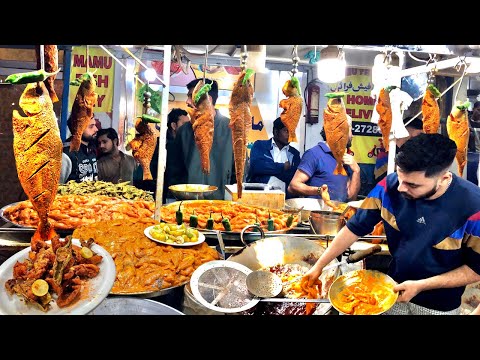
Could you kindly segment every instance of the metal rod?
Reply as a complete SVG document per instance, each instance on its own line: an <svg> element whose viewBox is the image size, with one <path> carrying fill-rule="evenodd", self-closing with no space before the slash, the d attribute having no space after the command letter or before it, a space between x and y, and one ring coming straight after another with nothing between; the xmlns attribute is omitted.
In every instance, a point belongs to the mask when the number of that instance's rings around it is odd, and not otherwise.
<svg viewBox="0 0 480 360"><path fill-rule="evenodd" d="M99 45L99 47L100 47L109 55L121 66L126 70L128 70L126 66L116 57L104 46L103 45ZM143 86L146 83L140 79L135 73L134 76Z"/></svg>
<svg viewBox="0 0 480 360"><path fill-rule="evenodd" d="M206 48L204 62L203 79L203 83L205 86L205 75L207 66L208 52L208 45L206 45Z"/></svg>
<svg viewBox="0 0 480 360"><path fill-rule="evenodd" d="M43 70L45 69L45 58L44 49L44 45L40 45L39 55L40 59L40 69Z"/></svg>
<svg viewBox="0 0 480 360"><path fill-rule="evenodd" d="M66 139L67 127L67 120L69 112L69 105L70 83L71 71L72 47L64 50L63 86L62 95L61 119L60 130L60 135L63 143Z"/></svg>
<svg viewBox="0 0 480 360"><path fill-rule="evenodd" d="M146 69L150 69L148 67L126 47L122 47L123 50L132 57L142 66ZM164 64L163 62L164 68L163 75L164 79L170 75L170 69L166 74L165 68L166 60L166 56L165 56L167 52L166 49L169 48L171 52L171 45L167 45L165 46L164 55ZM157 74L155 74L155 78L160 81L163 86L167 86L165 84L166 82L160 78ZM170 62L171 54L168 55L169 60ZM168 63L168 68L170 68L170 63Z"/></svg>
<svg viewBox="0 0 480 360"><path fill-rule="evenodd" d="M86 45L86 72L90 71L89 70L89 45Z"/></svg>

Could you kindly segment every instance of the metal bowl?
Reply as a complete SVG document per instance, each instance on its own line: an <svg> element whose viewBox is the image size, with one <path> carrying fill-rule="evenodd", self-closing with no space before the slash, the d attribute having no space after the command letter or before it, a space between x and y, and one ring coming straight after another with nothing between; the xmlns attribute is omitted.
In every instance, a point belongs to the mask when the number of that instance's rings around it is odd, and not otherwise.
<svg viewBox="0 0 480 360"><path fill-rule="evenodd" d="M372 277L375 285L375 290L380 290L383 292L379 293L378 291L370 292L370 294L374 293L378 294L377 298L382 310L374 313L368 313L368 315L378 315L383 313L390 309L395 303L398 297L398 292L394 292L393 288L397 283L389 276L377 270L369 270L361 269L359 270L351 271L336 278L329 290L328 297L333 307L342 314L348 314L341 310L345 310L342 305L341 299L342 295L341 292L347 287L359 282L366 277Z"/></svg>
<svg viewBox="0 0 480 360"><path fill-rule="evenodd" d="M293 198L285 200L285 209L297 210L301 210L301 222L308 222L311 211L317 210L330 211L333 209L324 203L322 199L316 198ZM342 202L336 201L332 201L335 205L343 208L348 205Z"/></svg>
<svg viewBox="0 0 480 360"><path fill-rule="evenodd" d="M185 315L174 308L159 302L152 300L135 298L133 297L129 298L125 297L113 297L111 298L107 298L100 303L96 308L89 313L89 315Z"/></svg>
<svg viewBox="0 0 480 360"><path fill-rule="evenodd" d="M205 195L209 195L215 192L219 188L216 186L200 184L178 184L169 186L169 189L174 196L178 200L204 200Z"/></svg>

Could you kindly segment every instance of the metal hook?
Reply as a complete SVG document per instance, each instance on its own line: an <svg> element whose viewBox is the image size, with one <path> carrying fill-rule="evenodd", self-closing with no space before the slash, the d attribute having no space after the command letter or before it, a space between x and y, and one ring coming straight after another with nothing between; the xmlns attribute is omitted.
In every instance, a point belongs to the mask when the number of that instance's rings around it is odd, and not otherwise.
<svg viewBox="0 0 480 360"><path fill-rule="evenodd" d="M297 49L298 45L294 45L292 51L292 59L293 67L290 73L292 77L293 76L298 72L298 64L300 60L300 59L298 56Z"/></svg>
<svg viewBox="0 0 480 360"><path fill-rule="evenodd" d="M463 59L459 57L459 61L457 63L454 67L456 71L460 71L461 67L464 66L465 66L464 72L465 72L468 65L465 60L466 58L466 56L463 56Z"/></svg>

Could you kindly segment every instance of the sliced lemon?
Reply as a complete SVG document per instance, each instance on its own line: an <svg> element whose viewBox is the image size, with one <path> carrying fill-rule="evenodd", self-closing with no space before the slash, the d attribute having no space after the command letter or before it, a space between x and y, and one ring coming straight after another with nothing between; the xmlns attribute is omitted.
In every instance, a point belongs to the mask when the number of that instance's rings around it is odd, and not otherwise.
<svg viewBox="0 0 480 360"><path fill-rule="evenodd" d="M41 297L47 294L49 289L49 285L45 280L41 279L36 279L38 280L35 280L31 287L31 289L34 295L37 296Z"/></svg>
<svg viewBox="0 0 480 360"><path fill-rule="evenodd" d="M80 251L83 258L88 259L92 257L93 256L93 252L87 247L82 247L81 251Z"/></svg>

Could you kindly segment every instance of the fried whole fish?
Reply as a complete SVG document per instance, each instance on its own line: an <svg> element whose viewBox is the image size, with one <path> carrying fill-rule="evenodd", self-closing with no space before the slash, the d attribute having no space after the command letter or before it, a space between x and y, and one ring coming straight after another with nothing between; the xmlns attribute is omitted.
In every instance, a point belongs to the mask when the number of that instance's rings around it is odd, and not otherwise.
<svg viewBox="0 0 480 360"><path fill-rule="evenodd" d="M378 125L381 131L385 150L388 152L389 148L389 140L390 132L392 124L392 111L390 101L389 92L387 88L382 88L379 93L378 101L376 106L376 110L379 115Z"/></svg>
<svg viewBox="0 0 480 360"><path fill-rule="evenodd" d="M457 147L456 158L458 168L459 176L463 176L463 172L467 159L467 152L470 129L469 131L468 115L467 111L469 103L455 105L447 118L446 126L449 138L454 141Z"/></svg>
<svg viewBox="0 0 480 360"><path fill-rule="evenodd" d="M436 99L440 96L440 91L432 84L428 84L425 94L422 101L422 105L423 127L424 132L428 134L437 133L440 125L440 111L438 103Z"/></svg>
<svg viewBox="0 0 480 360"><path fill-rule="evenodd" d="M138 117L135 123L135 128L137 133L132 141L127 145L131 147L133 157L139 162L143 170L143 180L154 180L150 170L150 165L155 149L159 133L156 129L154 123L149 123Z"/></svg>
<svg viewBox="0 0 480 360"><path fill-rule="evenodd" d="M98 96L95 92L96 88L96 81L92 72L86 72L78 79L75 82L80 84L76 96L71 112L72 130L72 139L70 143L70 151L78 151L80 148L82 135L89 123L93 115L93 108L97 101Z"/></svg>
<svg viewBox="0 0 480 360"><path fill-rule="evenodd" d="M242 198L244 168L246 157L247 141L248 133L252 123L252 117L250 108L253 98L253 87L249 79L253 72L252 70L248 69L241 73L233 88L229 105L230 123L229 125L232 131L232 141L235 165L237 185L237 192L238 198Z"/></svg>
<svg viewBox="0 0 480 360"><path fill-rule="evenodd" d="M289 132L289 142L296 142L297 140L295 132L297 126L302 112L303 104L303 100L301 96L301 92L298 78L292 77L291 79L286 81L282 89L283 94L288 97L286 99L282 99L278 106L284 109L280 116L282 122L287 128Z"/></svg>
<svg viewBox="0 0 480 360"><path fill-rule="evenodd" d="M337 166L332 174L336 175L339 174L347 176L347 174L343 166L343 157L346 151L346 147L349 139L349 125L345 108L342 102L342 97L346 94L342 93L328 93L324 95L329 98L328 102L323 114L324 122L324 126L326 137L326 141L331 150L334 157L337 162Z"/></svg>
<svg viewBox="0 0 480 360"><path fill-rule="evenodd" d="M47 89L43 82L29 83L20 97L19 105L27 117L22 116L17 110L13 110L13 147L19 181L37 213L39 218L39 224L32 238L31 247L35 250L37 241L45 241L57 236L48 219L49 210L57 192L59 182L62 158L62 143L56 118L53 108L53 104Z"/></svg>
<svg viewBox="0 0 480 360"><path fill-rule="evenodd" d="M53 73L58 70L58 49L56 45L44 45L44 68L46 72ZM55 91L54 86L54 81L57 75L53 75L48 77L44 82L51 98L53 103L58 102L59 100ZM36 46L37 68L40 69L41 67L40 50L40 46L38 45Z"/></svg>
<svg viewBox="0 0 480 360"><path fill-rule="evenodd" d="M186 108L190 116L196 144L200 154L201 165L202 171L206 174L210 174L210 154L213 142L214 124L214 119L216 112L208 93L211 88L211 84L204 84L203 80L200 80L195 87L192 93L192 101L194 108Z"/></svg>

